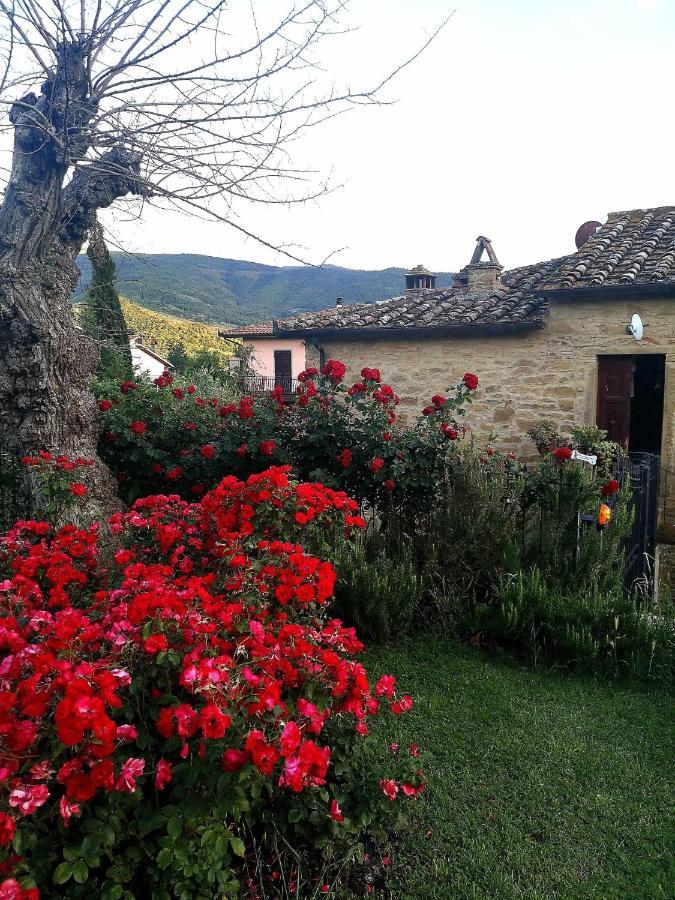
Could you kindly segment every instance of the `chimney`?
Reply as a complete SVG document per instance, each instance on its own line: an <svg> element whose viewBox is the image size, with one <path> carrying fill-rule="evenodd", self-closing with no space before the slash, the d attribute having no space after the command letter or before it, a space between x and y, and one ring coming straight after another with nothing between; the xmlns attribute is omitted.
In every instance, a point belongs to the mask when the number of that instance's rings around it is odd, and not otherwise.
<svg viewBox="0 0 675 900"><path fill-rule="evenodd" d="M436 276L420 264L405 274L406 290L406 294L415 294L421 291L435 289Z"/></svg>
<svg viewBox="0 0 675 900"><path fill-rule="evenodd" d="M341 297L337 297L335 303L335 307L338 308L342 307L343 303L343 298Z"/></svg>
<svg viewBox="0 0 675 900"><path fill-rule="evenodd" d="M499 262L492 247L490 239L480 235L470 262L460 274L465 276L468 287L470 293L489 293L500 287L500 275L503 268ZM482 262L483 252L487 253L488 259Z"/></svg>

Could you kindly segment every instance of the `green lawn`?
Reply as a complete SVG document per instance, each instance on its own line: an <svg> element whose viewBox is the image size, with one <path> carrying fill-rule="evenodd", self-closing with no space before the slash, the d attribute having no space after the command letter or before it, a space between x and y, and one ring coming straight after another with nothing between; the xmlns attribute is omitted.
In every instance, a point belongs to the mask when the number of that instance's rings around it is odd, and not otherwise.
<svg viewBox="0 0 675 900"><path fill-rule="evenodd" d="M421 762L430 782L427 795L414 809L412 827L390 848L393 859L391 894L394 900L440 898L671 898L675 896L673 801L673 707L666 694L569 675L521 669L517 664L481 655L477 650L425 637L405 648L369 652L368 665L372 673L392 672L417 701L413 713L397 718L398 743L416 741L425 751Z"/></svg>

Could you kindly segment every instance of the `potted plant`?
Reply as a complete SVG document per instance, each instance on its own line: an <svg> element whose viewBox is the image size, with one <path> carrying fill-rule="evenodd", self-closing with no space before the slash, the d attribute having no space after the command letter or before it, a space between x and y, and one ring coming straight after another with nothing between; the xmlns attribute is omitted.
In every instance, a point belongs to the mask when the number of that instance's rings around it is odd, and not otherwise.
<svg viewBox="0 0 675 900"><path fill-rule="evenodd" d="M541 456L545 455L564 442L563 438L552 423L548 422L543 422L528 431L528 435L536 446Z"/></svg>

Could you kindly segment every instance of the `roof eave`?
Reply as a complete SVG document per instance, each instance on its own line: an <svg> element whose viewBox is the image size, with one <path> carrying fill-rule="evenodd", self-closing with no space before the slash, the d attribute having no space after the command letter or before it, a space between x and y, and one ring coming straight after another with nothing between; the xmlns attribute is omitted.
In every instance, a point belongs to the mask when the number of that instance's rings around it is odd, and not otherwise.
<svg viewBox="0 0 675 900"><path fill-rule="evenodd" d="M277 336L271 332L267 333L251 332L247 332L236 334L229 334L226 332L219 331L218 336L223 339L232 341L263 338L272 338Z"/></svg>
<svg viewBox="0 0 675 900"><path fill-rule="evenodd" d="M509 334L541 329L545 326L542 319L534 321L510 323L470 324L435 326L371 327L339 328L328 329L310 328L277 331L277 336L313 338L318 339L345 339L418 337L428 338L456 336L500 334Z"/></svg>
<svg viewBox="0 0 675 900"><path fill-rule="evenodd" d="M653 297L675 297L675 282L632 282L631 283L596 285L580 285L576 287L560 288L542 288L532 294L548 299L561 300L581 300L604 299L609 295L616 299L631 298L638 296Z"/></svg>

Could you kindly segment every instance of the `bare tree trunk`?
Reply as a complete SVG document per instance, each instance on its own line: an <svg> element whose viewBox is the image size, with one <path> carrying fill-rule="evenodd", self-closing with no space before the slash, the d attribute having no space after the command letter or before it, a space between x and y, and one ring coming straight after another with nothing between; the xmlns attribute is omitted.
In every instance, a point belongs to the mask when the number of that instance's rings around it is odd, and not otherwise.
<svg viewBox="0 0 675 900"><path fill-rule="evenodd" d="M99 430L96 404L87 386L99 358L94 342L75 325L69 298L79 277L75 262L97 210L134 189L134 176L138 171L138 158L122 151L112 151L94 175L88 176L86 169L79 170L65 188L64 178L72 159L87 150L76 145L92 113L83 84L82 58L77 45L68 45L61 54L56 74L43 85L41 97L30 94L14 105L10 115L15 131L12 175L0 210L0 442L11 452L23 455L42 449L95 459ZM98 459L90 478L89 514L101 514L114 503L115 483L106 467ZM72 134L72 143L66 148L57 135Z"/></svg>

